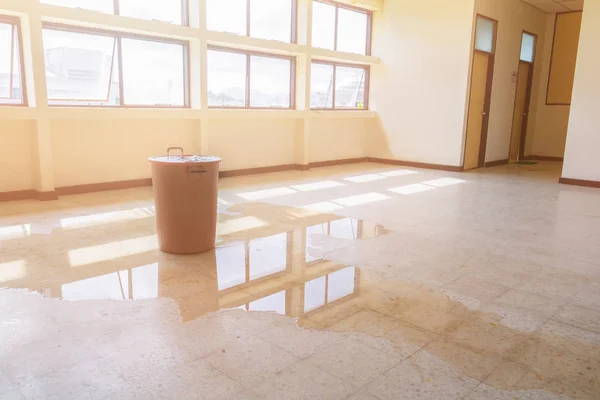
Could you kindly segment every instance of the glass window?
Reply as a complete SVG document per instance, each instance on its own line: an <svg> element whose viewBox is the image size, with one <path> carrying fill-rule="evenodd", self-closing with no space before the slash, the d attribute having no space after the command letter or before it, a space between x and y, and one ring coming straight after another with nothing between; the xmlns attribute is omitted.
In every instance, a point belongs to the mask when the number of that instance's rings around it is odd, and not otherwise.
<svg viewBox="0 0 600 400"><path fill-rule="evenodd" d="M162 42L151 39L120 37L116 34L43 28L43 37L48 97L50 105L98 106L169 106L182 107L187 105L186 80L186 64L187 46L183 44ZM123 55L119 63L119 53ZM118 67L122 63L122 72Z"/></svg>
<svg viewBox="0 0 600 400"><path fill-rule="evenodd" d="M285 42L291 42L293 8L292 0L251 0L250 5L250 36L258 38L274 40Z"/></svg>
<svg viewBox="0 0 600 400"><path fill-rule="evenodd" d="M312 45L315 47L333 50L335 49L335 36L336 34L335 29L336 7L328 4L317 2L313 2L313 18L312 22L313 26L312 39Z"/></svg>
<svg viewBox="0 0 600 400"><path fill-rule="evenodd" d="M304 294L304 312L308 312L324 305L326 301L326 276L323 276L305 283Z"/></svg>
<svg viewBox="0 0 600 400"><path fill-rule="evenodd" d="M362 54L369 54L370 40L371 40L370 23L372 16L370 12L344 6L345 5L336 5L315 1L313 4L313 20L312 45L315 47L346 52Z"/></svg>
<svg viewBox="0 0 600 400"><path fill-rule="evenodd" d="M334 66L329 64L319 64L313 63L311 67L311 83L310 104L311 108L333 108L333 82Z"/></svg>
<svg viewBox="0 0 600 400"><path fill-rule="evenodd" d="M123 16L151 20L163 21L166 22L183 25L186 21L183 21L183 4L182 0L119 0L119 14Z"/></svg>
<svg viewBox="0 0 600 400"><path fill-rule="evenodd" d="M290 94L291 84L291 61L287 59L273 58L257 56L251 56L250 75L250 107L290 108L291 92Z"/></svg>
<svg viewBox="0 0 600 400"><path fill-rule="evenodd" d="M495 22L483 17L479 16L477 17L476 32L475 45L475 49L486 52L491 53L493 52L494 43L495 27Z"/></svg>
<svg viewBox="0 0 600 400"><path fill-rule="evenodd" d="M328 303L339 299L354 293L355 287L355 267L349 267L329 274L328 279L328 284L327 301Z"/></svg>
<svg viewBox="0 0 600 400"><path fill-rule="evenodd" d="M249 303L248 308L250 311L254 311L275 312L281 315L285 315L286 303L286 294L285 290L284 290L277 293Z"/></svg>
<svg viewBox="0 0 600 400"><path fill-rule="evenodd" d="M23 81L19 37L19 28L16 23L0 22L0 104L24 104Z"/></svg>
<svg viewBox="0 0 600 400"><path fill-rule="evenodd" d="M368 14L354 11L342 8L339 8L338 13L338 25L337 50L351 53L366 54Z"/></svg>
<svg viewBox="0 0 600 400"><path fill-rule="evenodd" d="M179 106L185 106L185 68L184 63L185 49L183 45L177 44L134 39L122 38L123 92L124 104L129 105Z"/></svg>
<svg viewBox="0 0 600 400"><path fill-rule="evenodd" d="M294 0L207 0L207 26L209 30L231 33L265 39L287 42L291 42L292 36L292 20L295 16Z"/></svg>
<svg viewBox="0 0 600 400"><path fill-rule="evenodd" d="M536 36L524 32L522 38L522 42L520 60L528 62L534 62L535 53L536 41Z"/></svg>
<svg viewBox="0 0 600 400"><path fill-rule="evenodd" d="M41 3L54 5L74 8L78 8L101 12L113 14L114 12L114 0L41 0Z"/></svg>
<svg viewBox="0 0 600 400"><path fill-rule="evenodd" d="M293 97L292 90L294 61L292 59L272 56L248 54L240 52L230 52L223 49L213 49L208 51L208 107L237 107L260 108L283 108L287 109L293 107ZM249 75L249 82L245 82Z"/></svg>
<svg viewBox="0 0 600 400"><path fill-rule="evenodd" d="M246 96L246 55L238 53L231 53L220 51L208 50L208 105L217 107L222 106L244 107Z"/></svg>
<svg viewBox="0 0 600 400"><path fill-rule="evenodd" d="M247 0L207 0L207 17L207 28L208 30L232 33L242 35L247 35Z"/></svg>
<svg viewBox="0 0 600 400"><path fill-rule="evenodd" d="M335 108L356 108L361 109L365 108L365 95L364 97L365 86L366 70L362 68L356 68L336 66L335 95Z"/></svg>
<svg viewBox="0 0 600 400"><path fill-rule="evenodd" d="M311 108L360 109L368 109L365 90L368 77L368 72L367 68L343 66L332 64L313 63L311 75Z"/></svg>
<svg viewBox="0 0 600 400"><path fill-rule="evenodd" d="M119 105L118 84L112 80L118 67L116 45L117 41L116 37L84 33L47 29L43 29L43 38L48 97L50 104L95 105Z"/></svg>

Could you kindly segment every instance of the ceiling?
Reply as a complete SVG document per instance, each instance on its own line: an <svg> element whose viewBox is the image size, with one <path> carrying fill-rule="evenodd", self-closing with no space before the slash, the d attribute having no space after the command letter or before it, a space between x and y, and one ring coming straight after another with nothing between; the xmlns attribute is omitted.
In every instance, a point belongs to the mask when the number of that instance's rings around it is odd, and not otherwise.
<svg viewBox="0 0 600 400"><path fill-rule="evenodd" d="M561 12L576 11L581 11L583 8L584 0L521 0L543 11L549 13Z"/></svg>

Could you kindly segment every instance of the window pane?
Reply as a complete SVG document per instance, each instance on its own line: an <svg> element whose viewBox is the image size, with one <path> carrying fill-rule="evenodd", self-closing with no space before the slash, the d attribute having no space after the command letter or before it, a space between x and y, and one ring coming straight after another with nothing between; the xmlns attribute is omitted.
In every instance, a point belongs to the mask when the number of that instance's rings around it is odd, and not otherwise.
<svg viewBox="0 0 600 400"><path fill-rule="evenodd" d="M237 53L230 53L213 50L208 50L208 106L230 106L245 107L246 80L246 55Z"/></svg>
<svg viewBox="0 0 600 400"><path fill-rule="evenodd" d="M286 270L287 264L287 234L283 233L250 241L249 248L249 270L250 280L253 280Z"/></svg>
<svg viewBox="0 0 600 400"><path fill-rule="evenodd" d="M247 0L207 0L207 26L208 30L233 33L243 35L247 35L246 21L246 14Z"/></svg>
<svg viewBox="0 0 600 400"><path fill-rule="evenodd" d="M250 106L255 107L263 107L286 108L290 108L290 97L291 61L283 59L255 56L251 56L250 81Z"/></svg>
<svg viewBox="0 0 600 400"><path fill-rule="evenodd" d="M284 290L277 293L249 303L249 310L254 311L275 312L281 315L285 315L286 295L285 297L286 292Z"/></svg>
<svg viewBox="0 0 600 400"><path fill-rule="evenodd" d="M339 51L362 54L366 54L367 32L367 27L368 15L365 13L358 12L342 8L338 8L338 15L337 51Z"/></svg>
<svg viewBox="0 0 600 400"><path fill-rule="evenodd" d="M329 274L328 281L328 286L327 301L328 303L339 299L354 293L355 287L355 267L349 267Z"/></svg>
<svg viewBox="0 0 600 400"><path fill-rule="evenodd" d="M312 46L321 48L334 50L335 42L335 18L336 8L331 5L318 2L313 2L313 19Z"/></svg>
<svg viewBox="0 0 600 400"><path fill-rule="evenodd" d="M216 250L217 276L218 286L218 290L222 290L242 284L246 282L245 253L245 249L243 245L234 245L230 246L218 247Z"/></svg>
<svg viewBox="0 0 600 400"><path fill-rule="evenodd" d="M116 41L114 37L72 32L44 29L43 36L47 89L50 104L64 104L65 100L72 104L86 104L95 105L118 104L116 95L109 102L109 92L111 84L111 72L117 69L116 54Z"/></svg>
<svg viewBox="0 0 600 400"><path fill-rule="evenodd" d="M113 0L41 0L41 3L49 4L67 7L75 8L79 8L113 14L114 12L113 4Z"/></svg>
<svg viewBox="0 0 600 400"><path fill-rule="evenodd" d="M366 75L366 70L361 68L342 67L336 66L335 108L365 108L364 99L364 91Z"/></svg>
<svg viewBox="0 0 600 400"><path fill-rule="evenodd" d="M311 69L311 99L310 104L311 108L333 108L333 65L319 64L313 63Z"/></svg>
<svg viewBox="0 0 600 400"><path fill-rule="evenodd" d="M251 0L250 19L251 17L250 30L250 36L259 38L275 40L286 42L291 42L291 36L292 0Z"/></svg>
<svg viewBox="0 0 600 400"><path fill-rule="evenodd" d="M123 96L126 105L162 105L185 106L185 78L184 55L185 49L183 45L124 38L122 42L123 70Z"/></svg>
<svg viewBox="0 0 600 400"><path fill-rule="evenodd" d="M529 62L533 62L534 58L535 50L535 44L536 40L535 36L531 35L532 34L523 33L522 41L521 54L520 59Z"/></svg>
<svg viewBox="0 0 600 400"><path fill-rule="evenodd" d="M489 20L481 17L477 17L475 48L478 50L484 51L492 54L493 49L493 45L495 25L494 21Z"/></svg>
<svg viewBox="0 0 600 400"><path fill-rule="evenodd" d="M321 277L305 283L304 300L304 312L308 312L324 305L325 304L326 282L326 276Z"/></svg>
<svg viewBox="0 0 600 400"><path fill-rule="evenodd" d="M163 21L176 24L182 24L182 0L119 0L119 11L120 15L136 18L151 20Z"/></svg>
<svg viewBox="0 0 600 400"><path fill-rule="evenodd" d="M0 103L5 104L22 104L23 96L21 77L19 47L17 26L6 23L0 23Z"/></svg>

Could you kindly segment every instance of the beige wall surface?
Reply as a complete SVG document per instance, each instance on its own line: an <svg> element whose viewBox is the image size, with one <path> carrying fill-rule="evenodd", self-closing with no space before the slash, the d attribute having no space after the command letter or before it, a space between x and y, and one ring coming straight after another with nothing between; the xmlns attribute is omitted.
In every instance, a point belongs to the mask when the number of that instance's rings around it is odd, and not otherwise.
<svg viewBox="0 0 600 400"><path fill-rule="evenodd" d="M0 120L0 192L14 191L31 189L34 166L34 121L28 120Z"/></svg>
<svg viewBox="0 0 600 400"><path fill-rule="evenodd" d="M180 146L190 153L193 149L193 133L191 120L101 120L55 120L51 122L55 186L59 187L95 183L140 179L150 177L150 168L147 157L163 154L169 146Z"/></svg>
<svg viewBox="0 0 600 400"><path fill-rule="evenodd" d="M366 139L369 134L368 130L370 125L368 120L363 119L349 120L330 120L325 119L311 121L309 156L309 162L315 162L365 157Z"/></svg>
<svg viewBox="0 0 600 400"><path fill-rule="evenodd" d="M220 156L223 160L219 169L224 170L233 170L291 164L295 163L295 138L297 126L295 119L270 119L266 120L260 119L238 120L219 119L209 121L209 146L211 155Z"/></svg>
<svg viewBox="0 0 600 400"><path fill-rule="evenodd" d="M599 100L600 86L600 53L598 49L598 38L600 38L600 1L586 1L584 8L574 85L563 170L563 177L567 178L600 181L600 158L598 154L600 150L600 104Z"/></svg>
<svg viewBox="0 0 600 400"><path fill-rule="evenodd" d="M486 152L486 162L508 159L512 128L514 105L517 83L513 74L517 73L519 64L522 35L523 29L538 36L536 55L536 61L532 86L532 97L529 115L528 132L533 130L536 122L538 92L537 88L544 84L540 78L542 67L542 59L545 28L545 13L519 0L475 0L475 12L498 21L498 28L494 70L494 75Z"/></svg>
<svg viewBox="0 0 600 400"><path fill-rule="evenodd" d="M470 55L474 0L396 0L384 2L382 11L374 14L373 55L381 58L381 63L372 67L371 104L378 114L379 118L376 131L369 133L368 156L458 166L462 165L462 155Z"/></svg>
<svg viewBox="0 0 600 400"><path fill-rule="evenodd" d="M537 111L535 124L528 129L526 148L525 155L537 155L555 157L563 157L565 151L565 147L570 109L569 105L546 105L547 88L550 70L550 63L552 56L553 36L556 14L547 14L545 23L546 39L544 43L541 60L540 84L537 89Z"/></svg>

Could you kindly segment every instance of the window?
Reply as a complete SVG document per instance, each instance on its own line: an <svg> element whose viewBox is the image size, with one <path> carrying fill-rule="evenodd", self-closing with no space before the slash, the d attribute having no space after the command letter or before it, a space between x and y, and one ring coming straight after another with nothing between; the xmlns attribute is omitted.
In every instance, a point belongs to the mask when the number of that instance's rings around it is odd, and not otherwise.
<svg viewBox="0 0 600 400"><path fill-rule="evenodd" d="M475 39L475 49L478 50L489 53L493 53L495 45L496 22L487 18L481 16L477 16Z"/></svg>
<svg viewBox="0 0 600 400"><path fill-rule="evenodd" d="M22 62L20 29L19 20L0 16L0 104L23 105L26 103L23 76L24 78Z"/></svg>
<svg viewBox="0 0 600 400"><path fill-rule="evenodd" d="M207 26L209 30L225 32L264 39L295 43L296 0L207 0Z"/></svg>
<svg viewBox="0 0 600 400"><path fill-rule="evenodd" d="M42 3L74 8L80 8L100 12L136 18L161 21L176 24L183 25L187 24L186 11L187 0L82 0L41 0Z"/></svg>
<svg viewBox="0 0 600 400"><path fill-rule="evenodd" d="M52 25L43 28L43 35L48 97L50 105L96 106L130 106L183 107L188 105L187 80L187 46L184 42L159 41L153 38L126 36L110 32L98 31L87 31L61 26Z"/></svg>
<svg viewBox="0 0 600 400"><path fill-rule="evenodd" d="M321 62L313 62L311 70L311 87L310 100L311 108L316 109L368 109L368 84L369 72L368 67L361 67Z"/></svg>
<svg viewBox="0 0 600 400"><path fill-rule="evenodd" d="M231 49L210 48L208 52L208 107L270 108L290 109L294 107L294 76L295 62L293 58L289 57L269 55L260 53L248 53Z"/></svg>
<svg viewBox="0 0 600 400"><path fill-rule="evenodd" d="M358 8L339 4L327 1L315 1L313 4L313 19L312 46L321 48L346 52L370 55L372 14L371 12Z"/></svg>
<svg viewBox="0 0 600 400"><path fill-rule="evenodd" d="M523 32L522 37L522 44L521 49L520 60L532 63L535 57L536 43L536 36L525 32Z"/></svg>

